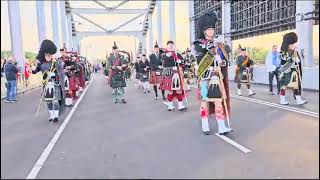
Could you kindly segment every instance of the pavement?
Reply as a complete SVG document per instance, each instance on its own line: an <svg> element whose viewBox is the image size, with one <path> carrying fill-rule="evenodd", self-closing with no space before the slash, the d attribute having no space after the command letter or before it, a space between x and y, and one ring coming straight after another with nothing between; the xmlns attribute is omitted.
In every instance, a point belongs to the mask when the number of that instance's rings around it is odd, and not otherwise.
<svg viewBox="0 0 320 180"><path fill-rule="evenodd" d="M248 99L240 99L233 95L231 101L231 127L236 130L225 137L239 145L248 148L251 152L245 153L231 143L215 135L206 136L202 134L199 113L199 103L196 98L194 89L188 96L188 110L184 112L168 112L162 100L154 100L154 94L145 94L134 86L133 81L129 81L126 91L127 104L113 104L112 99L112 90L107 84L102 74L95 74L92 81L82 99L64 128L36 177L37 178L181 178L284 178L319 178L319 92L304 92L303 96L310 102L302 106L295 106L292 97L288 94L290 105L286 108L275 106L271 103L278 103L278 97L268 95L268 86L252 85L253 90L258 94ZM48 115L44 103L40 110L39 117L35 118L35 114L41 90L37 89L18 96L19 102L6 104L1 100L1 178L26 178L47 146L56 133L71 109L67 108L58 123L48 122ZM210 127L212 131L216 131L217 127L215 120L210 119ZM234 83L230 82L231 94L236 91ZM260 101L251 102L252 99ZM294 111L290 108L300 109ZM309 111L315 113L302 113Z"/></svg>
<svg viewBox="0 0 320 180"><path fill-rule="evenodd" d="M20 94L24 93L37 88L41 87L42 81L42 74L40 73L36 74L31 74L29 79L29 83L28 86L26 86L21 82L23 81L18 81L18 86L17 84L18 89L17 93ZM6 98L6 96L7 88L5 87L6 79L5 77L1 77L1 100Z"/></svg>

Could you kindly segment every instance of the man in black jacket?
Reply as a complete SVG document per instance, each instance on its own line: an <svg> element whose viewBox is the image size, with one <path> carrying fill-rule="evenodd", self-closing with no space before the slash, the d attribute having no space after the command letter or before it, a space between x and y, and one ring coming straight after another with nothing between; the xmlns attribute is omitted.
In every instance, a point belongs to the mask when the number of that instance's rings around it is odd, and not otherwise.
<svg viewBox="0 0 320 180"><path fill-rule="evenodd" d="M9 57L4 67L4 71L6 76L7 82L7 93L6 102L16 102L17 84L16 74L18 73L18 70L16 66L12 57Z"/></svg>
<svg viewBox="0 0 320 180"><path fill-rule="evenodd" d="M161 56L159 47L157 43L157 41L154 46L154 53L153 53L149 56L150 62L151 72L150 83L151 85L152 83L156 98L155 96L156 101L158 98L158 88L161 82L162 76L162 68L163 70ZM162 90L162 97L164 101L165 99L165 92L166 91Z"/></svg>

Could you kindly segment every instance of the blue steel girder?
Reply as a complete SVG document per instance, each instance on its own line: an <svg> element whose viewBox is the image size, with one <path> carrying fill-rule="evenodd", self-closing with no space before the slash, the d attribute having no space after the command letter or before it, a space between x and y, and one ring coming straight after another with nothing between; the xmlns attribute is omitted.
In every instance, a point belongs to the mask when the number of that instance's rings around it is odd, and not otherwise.
<svg viewBox="0 0 320 180"><path fill-rule="evenodd" d="M93 1L104 8L75 8L71 7L70 2L70 0L65 0L66 9L66 13L71 13L71 18L72 36L76 36L76 34L82 32L76 30L75 22L73 17L73 13L85 20L101 29L102 29L106 32L105 33L97 32L96 34L101 34L110 35L114 32L114 33L118 34L116 30L117 30L131 22L132 22L142 15L144 15L145 16L142 27L141 31L141 35L135 37L140 37L146 34L148 30L148 14L152 14L154 10L156 2L156 0L153 0L149 1L148 8L146 9L118 9L119 7L128 2L130 1L128 0L124 0L115 6L111 7L106 6L98 0ZM104 28L88 18L87 18L82 14L138 14L138 16L125 22L112 30L107 30L107 28ZM129 34L136 34L136 30L135 33L131 33L128 30ZM95 34L95 33L94 32L90 32L91 35ZM84 35L86 33L84 32L80 34Z"/></svg>

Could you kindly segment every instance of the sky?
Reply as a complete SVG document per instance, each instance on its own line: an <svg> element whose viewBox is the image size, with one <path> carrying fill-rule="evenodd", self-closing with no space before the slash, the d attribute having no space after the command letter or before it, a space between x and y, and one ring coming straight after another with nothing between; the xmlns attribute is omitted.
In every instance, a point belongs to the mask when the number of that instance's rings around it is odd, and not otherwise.
<svg viewBox="0 0 320 180"><path fill-rule="evenodd" d="M91 50L92 58L105 58L107 52L110 53L114 41L116 41L120 49L135 53L135 44L139 43L135 38L126 36L101 36L95 37L87 37L81 40L81 50L83 53L87 52L89 57L89 53ZM20 13L21 19L23 47L25 51L37 52L39 47L37 27L36 5L36 1L20 1ZM178 49L185 50L189 45L189 33L188 10L188 1L176 1L175 3L176 37L176 45ZM7 1L1 1L1 50L11 50L9 19L8 12ZM112 15L84 15L86 16L102 25L107 29L112 29L129 17L123 17ZM169 14L168 9L169 1L162 1L162 19L163 31L162 38L163 44L169 40ZM52 40L52 31L51 10L50 1L45 1L46 37ZM157 22L156 13L157 9L156 7L152 17L153 21L153 38L154 42L152 44L157 40ZM120 7L122 8L135 8L144 7L145 2L135 1L137 2L131 2ZM96 29L89 24L74 15L75 20L81 20L82 26L77 26L78 30ZM98 8L100 6L92 2L86 2L86 4L72 1L71 5L84 7L88 6ZM60 10L58 7L58 18L60 27L59 38L60 46L62 46L62 32L60 23ZM113 6L119 3L114 1L104 2L107 6ZM149 32L147 35L146 46L147 52L149 52ZM131 25L130 30L137 30L137 28L133 22ZM124 27L118 30L126 30L126 27ZM138 21L135 22L137 25Z"/></svg>
<svg viewBox="0 0 320 180"><path fill-rule="evenodd" d="M110 53L112 49L113 43L115 41L120 49L135 53L136 50L134 45L139 43L135 38L126 36L98 36L83 38L81 44L81 53L85 56L89 56L95 59L101 59L106 57L106 53ZM22 25L22 37L23 47L25 51L37 52L39 47L37 27L36 5L36 1L20 1L20 13ZM189 36L190 32L188 14L188 1L175 1L175 13L176 43L177 49L184 50L190 46ZM240 43L248 47L253 47L260 46L265 48L269 48L275 42L280 45L282 36L285 32L276 33L238 40L233 41L233 45L236 46ZM8 13L7 1L1 1L1 50L11 50L10 35L10 31ZM86 16L102 25L107 29L111 29L118 26L122 21L136 15L119 16L115 15L84 15ZM162 18L162 41L164 45L169 39L169 1L161 1L162 6L161 10ZM46 37L52 40L51 1L45 1ZM319 58L319 26L314 26L313 35L313 50L315 58ZM77 30L101 30L74 15L75 21L81 21L83 25L76 25ZM129 1L130 2L125 4L120 8L146 8L146 1ZM71 6L102 8L94 2L88 2L71 1ZM156 15L158 10L156 6L152 16L153 34L153 45L157 38L157 19ZM126 26L132 30L136 30L140 28L139 21L143 21L143 17L118 30L126 30ZM60 22L60 10L58 7L59 31L59 35L60 47L62 47L62 32ZM109 6L113 6L119 3L119 1L100 1ZM147 53L150 52L149 45L149 32L147 32L146 47Z"/></svg>

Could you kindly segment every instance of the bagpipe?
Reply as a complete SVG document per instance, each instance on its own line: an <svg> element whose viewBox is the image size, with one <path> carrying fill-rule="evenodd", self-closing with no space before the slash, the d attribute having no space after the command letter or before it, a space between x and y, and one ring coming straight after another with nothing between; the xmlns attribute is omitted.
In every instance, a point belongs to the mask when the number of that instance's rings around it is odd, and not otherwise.
<svg viewBox="0 0 320 180"><path fill-rule="evenodd" d="M116 73L120 73L127 70L128 66L129 65L124 64L121 65L121 70L116 67L117 66L112 65L109 71L105 72L109 74L113 72L112 71L113 69ZM129 64L130 61L131 63L131 57L129 52L122 50L117 51L119 52L119 55L121 55L128 59L128 64Z"/></svg>
<svg viewBox="0 0 320 180"><path fill-rule="evenodd" d="M130 53L126 51L122 50L121 50L118 52L125 56L127 56L128 62L129 64L131 61L131 57L133 56L130 56ZM132 53L131 52L131 54L132 54Z"/></svg>

